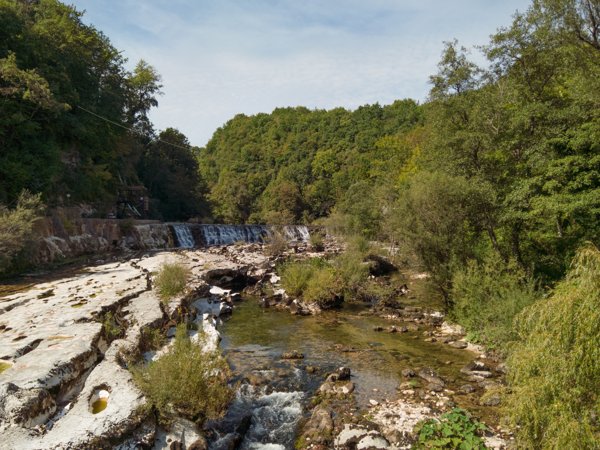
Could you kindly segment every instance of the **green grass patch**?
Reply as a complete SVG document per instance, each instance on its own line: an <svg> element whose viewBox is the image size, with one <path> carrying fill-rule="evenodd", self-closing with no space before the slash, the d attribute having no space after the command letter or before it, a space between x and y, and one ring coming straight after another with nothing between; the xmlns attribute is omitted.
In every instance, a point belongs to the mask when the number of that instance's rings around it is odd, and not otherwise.
<svg viewBox="0 0 600 450"><path fill-rule="evenodd" d="M180 263L164 263L161 267L154 281L157 290L160 297L164 302L180 294L185 290L190 274L190 270L184 265Z"/></svg>

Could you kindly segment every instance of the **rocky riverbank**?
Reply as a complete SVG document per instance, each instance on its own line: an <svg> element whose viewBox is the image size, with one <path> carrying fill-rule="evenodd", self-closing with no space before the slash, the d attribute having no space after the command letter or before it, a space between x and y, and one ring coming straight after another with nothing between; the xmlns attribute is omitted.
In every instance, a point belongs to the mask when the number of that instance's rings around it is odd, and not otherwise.
<svg viewBox="0 0 600 450"><path fill-rule="evenodd" d="M182 251L168 251L107 262L40 283L30 283L28 289L0 298L0 429L2 449L134 448L233 448L259 433L264 426L255 407L290 411L277 429L293 440L280 449L293 444L295 429L299 429L296 445L303 448L351 448L362 441L360 448L405 448L411 442L413 425L423 418L436 416L460 402L492 409L497 397L482 395L500 385L503 368L464 342L460 330L443 323L441 315L411 307L395 312L365 310L347 317L314 316L334 337L336 327L376 320L378 325L364 333L382 336L392 349L406 338L450 353L467 352L446 368L441 362L443 374L430 367L407 367L395 394L367 393L378 388L361 373L361 361L380 361L375 347L353 347L352 341L331 350L347 357L348 369L330 370L325 362L314 365L299 351L288 353L279 368L272 369L269 356L261 368L249 359L251 367L243 375L242 389L231 408L253 407L251 414L232 416L229 424L210 423L203 429L184 419L176 420L168 430L161 428L126 366L133 361L161 356L146 353L147 330L157 330L170 337L178 322L196 322L208 337L207 344L216 347L220 339L219 316L235 312L243 290L270 291L272 296L256 299L265 307L286 308L298 315L318 312L282 292L275 269L279 256L266 256L262 244L246 244ZM179 262L191 269L191 279L185 294L162 303L153 289L153 276L164 262ZM227 355L234 365L244 360L244 352L260 358L260 351L239 349L238 360L230 348ZM287 256L312 257L305 244L289 249ZM448 369L459 362L463 370ZM288 314L289 320L298 321L303 319ZM458 387L457 382L469 380Z"/></svg>

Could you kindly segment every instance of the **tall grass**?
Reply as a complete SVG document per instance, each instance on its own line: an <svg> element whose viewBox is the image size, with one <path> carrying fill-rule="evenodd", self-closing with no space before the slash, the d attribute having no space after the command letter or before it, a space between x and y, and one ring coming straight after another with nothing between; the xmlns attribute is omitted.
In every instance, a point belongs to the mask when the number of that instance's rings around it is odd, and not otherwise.
<svg viewBox="0 0 600 450"><path fill-rule="evenodd" d="M565 280L558 285L551 297L537 302L523 311L517 318L517 330L521 341L514 349L508 361L511 393L508 398L506 409L516 428L519 448L542 449L598 449L600 441L599 413L600 409L600 251L591 244L579 251L573 262Z"/></svg>
<svg viewBox="0 0 600 450"><path fill-rule="evenodd" d="M156 288L161 299L165 301L183 292L187 284L190 274L189 268L180 263L164 263L161 267L154 281Z"/></svg>
<svg viewBox="0 0 600 450"><path fill-rule="evenodd" d="M489 347L505 351L508 343L515 340L517 336L513 323L515 317L527 306L531 305L540 295L533 280L514 264L507 264L498 257L493 257L480 264L472 262L465 267L455 272L453 279L451 295L452 301L451 318L465 327L469 332L473 341L484 343Z"/></svg>
<svg viewBox="0 0 600 450"><path fill-rule="evenodd" d="M203 352L201 344L191 342L187 335L186 325L178 325L174 345L168 353L149 365L134 367L132 371L134 380L149 401L158 411L162 419L167 422L175 415L182 415L201 424L207 419L216 418L223 414L233 395L233 391L227 384L230 373L229 367L218 351L208 352Z"/></svg>

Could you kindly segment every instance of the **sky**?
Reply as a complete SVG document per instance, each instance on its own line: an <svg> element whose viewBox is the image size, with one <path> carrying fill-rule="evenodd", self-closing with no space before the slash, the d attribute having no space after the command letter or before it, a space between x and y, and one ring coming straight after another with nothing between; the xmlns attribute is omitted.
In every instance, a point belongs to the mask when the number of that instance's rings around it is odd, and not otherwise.
<svg viewBox="0 0 600 450"><path fill-rule="evenodd" d="M353 109L364 104L391 104L395 99L410 98L425 102L429 90L428 77L435 73L444 42L455 38L467 48L488 43L489 37L500 27L509 25L516 10L523 11L530 5L528 0L105 0L70 0L72 5L86 12L82 20L104 32L128 60L129 69L142 58L154 66L162 76L163 94L150 116L158 130L173 127L184 133L193 145L204 146L216 130L237 114L269 113L277 107L296 106L323 109L342 107ZM474 48L473 59L483 61Z"/></svg>

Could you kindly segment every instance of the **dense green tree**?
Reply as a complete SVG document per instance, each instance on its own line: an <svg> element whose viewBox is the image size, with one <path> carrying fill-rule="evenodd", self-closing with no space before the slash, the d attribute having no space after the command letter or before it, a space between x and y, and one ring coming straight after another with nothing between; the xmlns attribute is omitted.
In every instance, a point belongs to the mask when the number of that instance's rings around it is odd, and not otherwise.
<svg viewBox="0 0 600 450"><path fill-rule="evenodd" d="M203 197L203 185L199 176L197 160L193 149L184 135L174 128L168 128L159 134L157 139L149 144L140 164L140 175L152 198L156 199L153 212L165 220L184 220L195 216L208 215L208 208Z"/></svg>

